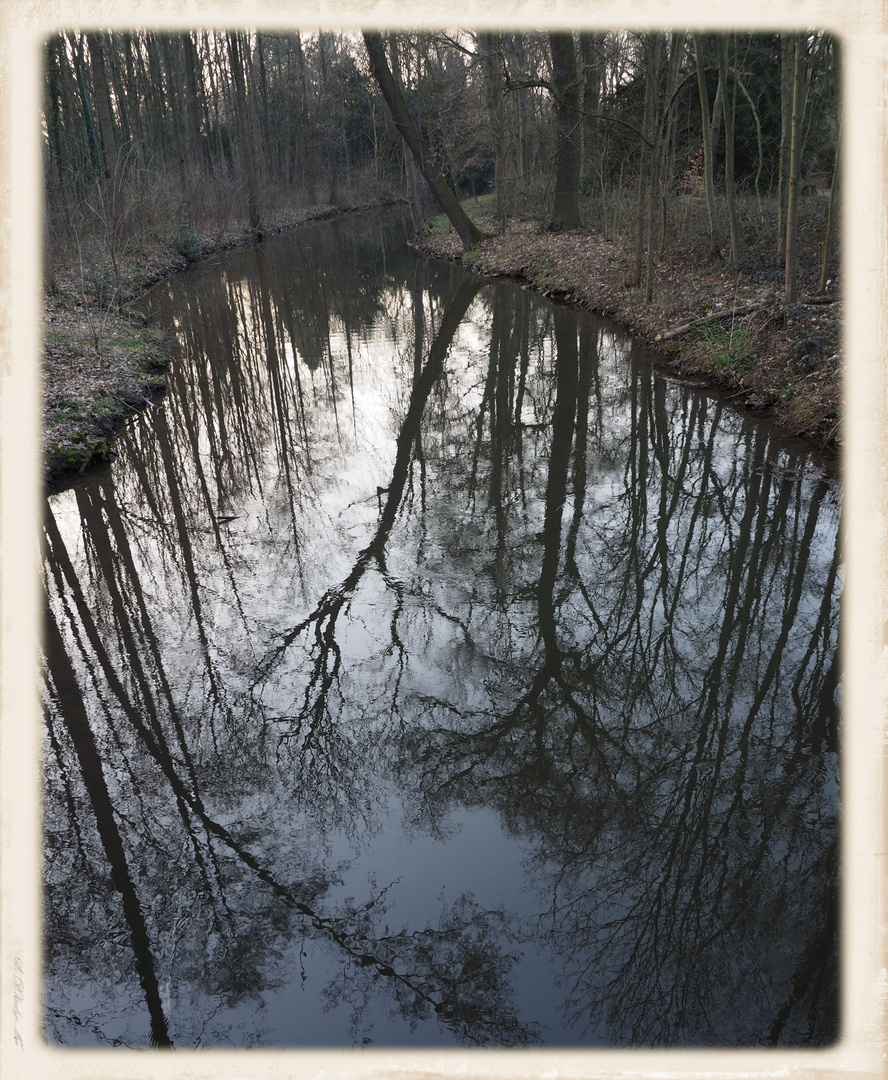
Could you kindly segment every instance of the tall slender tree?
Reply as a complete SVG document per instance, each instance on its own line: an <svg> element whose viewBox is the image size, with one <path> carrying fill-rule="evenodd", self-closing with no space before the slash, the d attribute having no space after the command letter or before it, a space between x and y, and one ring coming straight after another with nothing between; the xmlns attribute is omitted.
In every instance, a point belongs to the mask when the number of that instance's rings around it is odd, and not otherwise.
<svg viewBox="0 0 888 1080"><path fill-rule="evenodd" d="M478 36L482 51L482 60L484 68L485 94L491 134L493 144L495 212L499 227L505 230L506 220L505 200L506 196L506 114L503 97L502 60L503 55L502 35L498 33L485 33Z"/></svg>
<svg viewBox="0 0 888 1080"><path fill-rule="evenodd" d="M247 95L241 53L241 41L238 33L228 32L228 53L235 93L235 112L238 135L238 152L247 187L249 228L259 239L262 235L262 219L259 205L253 148L250 144L249 131L247 120Z"/></svg>
<svg viewBox="0 0 888 1080"><path fill-rule="evenodd" d="M645 241L649 219L646 209L649 205L651 173L651 164L654 158L653 135L657 122L656 112L657 94L657 66L659 55L657 44L658 35L650 31L643 39L642 46L644 89L644 109L641 133L641 146L637 184L633 269L631 279L633 286L637 287L641 284L644 259Z"/></svg>
<svg viewBox="0 0 888 1080"><path fill-rule="evenodd" d="M798 212L800 188L802 136L805 110L805 69L807 38L806 34L796 34L794 45L792 112L789 157L789 177L786 222L786 242L784 303L788 307L797 302L798 256Z"/></svg>
<svg viewBox="0 0 888 1080"><path fill-rule="evenodd" d="M720 251L720 237L714 187L714 151L712 137L718 102L718 93L710 116L709 98L700 35L694 35L693 39L701 113L701 130L703 146L704 188L709 224L710 242L710 258L718 259Z"/></svg>
<svg viewBox="0 0 888 1080"><path fill-rule="evenodd" d="M740 242L735 195L734 174L735 159L734 128L736 86L732 95L728 94L728 74L727 51L731 39L730 35L717 35L717 46L720 83L722 87L725 131L725 191L729 222L730 246L730 266L735 269L739 266L740 252Z"/></svg>
<svg viewBox="0 0 888 1080"><path fill-rule="evenodd" d="M780 137L778 167L777 210L777 261L785 265L786 247L786 231L790 141L793 100L793 79L795 46L793 34L780 34Z"/></svg>

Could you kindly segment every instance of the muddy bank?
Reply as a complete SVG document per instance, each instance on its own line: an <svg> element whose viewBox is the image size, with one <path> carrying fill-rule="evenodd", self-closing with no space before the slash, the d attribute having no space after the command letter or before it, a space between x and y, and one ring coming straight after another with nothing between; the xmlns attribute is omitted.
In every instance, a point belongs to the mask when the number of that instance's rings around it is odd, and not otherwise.
<svg viewBox="0 0 888 1080"><path fill-rule="evenodd" d="M713 264L691 249L666 251L656 259L653 301L645 304L643 288L632 287L633 249L623 238L606 239L589 231L553 233L534 221L513 221L504 233L482 241L474 251L464 253L457 237L438 222L437 229L417 242L416 248L432 256L451 259L485 275L509 277L544 295L588 309L621 323L636 337L652 347L675 377L720 389L739 404L767 414L787 436L806 438L821 453L836 455L840 441L840 309L835 277L829 282L826 295L818 295L820 266L816 251L800 261L798 305L782 310L783 272L773 261L756 254L745 257L735 272L722 263ZM475 214L481 227L491 227Z"/></svg>
<svg viewBox="0 0 888 1080"><path fill-rule="evenodd" d="M175 354L175 343L159 329L148 325L130 306L151 286L196 261L225 250L257 242L257 237L243 225L208 234L158 239L127 252L116 261L114 291L104 297L100 291L108 276L107 267L59 261L54 266L55 291L44 302L43 409L44 480L51 491L68 475L86 468L90 463L113 458L113 441L118 425L164 389L163 371ZM381 204L340 207L297 207L281 213L264 227L262 238L318 221L375 208Z"/></svg>

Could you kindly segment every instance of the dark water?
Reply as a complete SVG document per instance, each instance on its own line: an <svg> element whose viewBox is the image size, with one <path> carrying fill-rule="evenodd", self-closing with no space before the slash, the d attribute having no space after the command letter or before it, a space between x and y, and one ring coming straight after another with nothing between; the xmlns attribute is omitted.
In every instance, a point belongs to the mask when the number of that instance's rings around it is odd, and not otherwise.
<svg viewBox="0 0 888 1080"><path fill-rule="evenodd" d="M296 232L195 268L154 289L153 316L174 324L184 352L166 397L125 429L115 464L51 499L47 508L46 1003L48 1036L61 1044L210 1046L821 1045L837 1037L837 485L813 463L725 404L657 378L643 356L607 325L408 253L400 220L363 215Z"/></svg>

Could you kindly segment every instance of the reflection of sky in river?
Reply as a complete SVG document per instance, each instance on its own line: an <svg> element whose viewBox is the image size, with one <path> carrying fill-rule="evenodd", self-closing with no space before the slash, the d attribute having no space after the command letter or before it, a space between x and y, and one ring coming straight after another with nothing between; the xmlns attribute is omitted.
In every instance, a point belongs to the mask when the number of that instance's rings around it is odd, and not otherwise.
<svg viewBox="0 0 888 1080"><path fill-rule="evenodd" d="M411 926L421 925L434 916L443 901L471 891L483 908L507 907L516 921L538 916L537 899L527 888L521 846L504 835L496 812L477 808L452 814L444 825L446 839L402 833L400 805L393 799L379 809L379 831L371 847L356 847L343 837L334 842L331 857L351 862L339 890L343 896L366 894L370 879L388 888L395 905L392 918ZM303 1043L307 1029L322 1043L343 1044L342 1015L322 1009L326 974L333 959L325 949L314 949L300 959L297 949L292 952L292 967L305 967L306 976L297 991L292 986L269 1003L267 1019L281 1042ZM517 970L518 994L528 1015L532 1015L543 1029L558 1030L562 1022L558 1008L559 994L556 976L549 963L529 945ZM383 1002L364 1015L360 1038L384 1045L393 1038L387 1034L386 1006ZM406 1025L398 1028L394 1040L402 1045L451 1045L452 1037L427 1025L412 1033Z"/></svg>
<svg viewBox="0 0 888 1080"><path fill-rule="evenodd" d="M62 570L52 570L51 599L100 744L127 851L147 851L138 890L176 1044L458 1044L454 1026L394 1000L377 968L434 965L427 982L440 996L449 969L494 954L472 952L474 938L522 958L490 985L548 1045L765 1041L825 1041L835 997L828 948L836 794L831 665L838 492L814 466L742 415L653 375L618 334L503 286L487 287L465 305L404 456L398 453L423 368L459 297L459 271L406 262L407 281L369 287L351 260L320 321L306 314L312 282L293 236L162 284L152 301L161 314L170 304L187 356L171 373L171 394L127 427L114 469L50 500L55 526L109 656L99 655ZM172 740L174 767L198 787L210 816L281 882L313 882L316 923L274 911L274 901L205 825L184 826L166 787L119 714L112 666L137 708ZM93 1025L137 1042L138 984L122 973L121 1020L103 1013L106 987L60 938L49 988L59 1015L94 1014ZM222 955L225 940L256 952L246 992L214 986L199 957ZM63 788L78 772L63 746L51 765L50 828L66 832ZM567 340L580 350L566 455L552 422L571 383ZM345 960L335 931L340 914L364 952ZM804 962L825 998L792 998ZM219 897L201 889L199 867L221 860ZM471 1031L488 989L480 982L465 1021ZM85 1038L58 1015L53 1027L63 1042ZM387 488L404 484L396 514L386 520ZM79 932L100 936L114 906ZM426 956L421 934L445 927ZM811 887L796 901L794 874Z"/></svg>

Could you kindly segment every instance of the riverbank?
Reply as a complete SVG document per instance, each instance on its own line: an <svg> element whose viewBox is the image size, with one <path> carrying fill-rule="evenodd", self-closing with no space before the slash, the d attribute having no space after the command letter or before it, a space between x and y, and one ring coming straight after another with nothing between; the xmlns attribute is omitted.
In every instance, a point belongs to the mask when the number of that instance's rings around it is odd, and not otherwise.
<svg viewBox="0 0 888 1080"><path fill-rule="evenodd" d="M704 243L676 245L656 259L653 301L646 304L643 289L628 284L634 258L631 243L622 237L606 238L587 230L558 234L531 220L512 220L507 229L466 252L441 218L431 232L414 246L430 256L452 260L485 275L512 278L526 288L614 319L655 350L662 363L679 379L718 388L736 403L766 414L786 435L806 438L821 452L834 455L840 443L840 308L835 274L825 295L818 295L820 268L816 245L800 259L799 303L785 313L782 307L782 271L770 259L749 255L738 272L705 260ZM50 489L66 475L113 455L112 442L117 425L165 387L163 371L175 353L175 343L129 308L147 288L201 258L255 241L245 222L214 233L153 240L116 259L112 308L107 305L109 268L94 263L87 274L80 265L54 270L55 292L46 299L43 386L44 471ZM371 206L291 208L265 227L266 236ZM473 219L484 229L495 232L487 198L470 206Z"/></svg>
<svg viewBox="0 0 888 1080"><path fill-rule="evenodd" d="M682 380L720 389L736 403L766 414L786 435L808 439L821 453L836 454L840 443L841 373L841 310L835 270L824 295L819 295L820 257L815 244L801 254L799 272L799 303L783 312L783 271L771 260L754 253L743 258L738 272L706 259L705 240L676 246L656 257L653 300L646 304L643 289L629 284L634 255L631 243L622 237L606 239L590 231L555 233L536 221L513 220L505 232L480 242L475 250L464 253L456 236L440 218L431 232L415 246L433 257L451 259L485 275L511 278L537 292L611 318L656 351L663 365ZM494 224L480 207L471 215L480 228L493 232Z"/></svg>
<svg viewBox="0 0 888 1080"><path fill-rule="evenodd" d="M130 308L149 287L204 257L257 241L244 221L210 233L194 233L148 238L124 252L116 252L112 267L110 257L92 258L87 266L72 257L53 260L54 291L44 301L43 420L44 480L51 491L65 476L113 456L112 440L119 424L165 388L163 372L175 355L176 343L160 329L147 325L143 317ZM373 208L362 205L341 207L297 207L279 212L264 228L264 237L333 217Z"/></svg>

